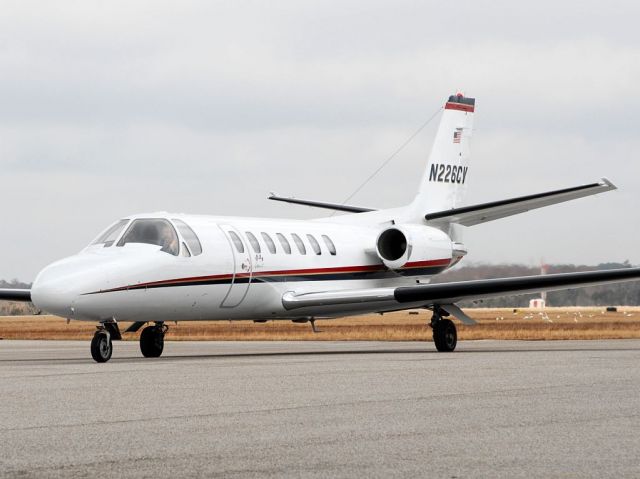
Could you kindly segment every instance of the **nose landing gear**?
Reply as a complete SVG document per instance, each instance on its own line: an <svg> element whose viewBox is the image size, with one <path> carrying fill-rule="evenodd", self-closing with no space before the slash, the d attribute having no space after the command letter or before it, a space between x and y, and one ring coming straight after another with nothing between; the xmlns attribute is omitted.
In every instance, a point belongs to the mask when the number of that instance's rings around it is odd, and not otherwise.
<svg viewBox="0 0 640 479"><path fill-rule="evenodd" d="M112 340L121 340L122 338L117 322L113 319L103 320L97 327L97 329L91 342L91 353L92 357L96 362L103 363L109 361L112 355L113 349Z"/></svg>
<svg viewBox="0 0 640 479"><path fill-rule="evenodd" d="M153 326L149 326L143 329L140 338L140 349L144 357L160 357L163 351L164 343L164 336L168 329L168 327L162 322L158 322Z"/></svg>
<svg viewBox="0 0 640 479"><path fill-rule="evenodd" d="M109 361L112 355L113 347L110 333L104 329L99 328L94 335L91 344L91 355L96 362L103 363Z"/></svg>
<svg viewBox="0 0 640 479"><path fill-rule="evenodd" d="M457 332L455 324L449 319L443 318L443 314L448 314L439 308L434 308L430 326L433 328L433 338L436 348L440 352L452 352L455 350L457 343Z"/></svg>

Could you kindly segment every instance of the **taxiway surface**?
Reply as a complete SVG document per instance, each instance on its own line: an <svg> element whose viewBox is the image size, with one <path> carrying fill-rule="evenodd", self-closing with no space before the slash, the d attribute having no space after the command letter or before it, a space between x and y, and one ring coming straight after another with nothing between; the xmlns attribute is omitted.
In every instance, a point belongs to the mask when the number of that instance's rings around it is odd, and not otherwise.
<svg viewBox="0 0 640 479"><path fill-rule="evenodd" d="M136 342L117 342L111 363L97 364L91 360L87 342L55 341L0 341L0 477L550 477L640 477L640 340L532 342L480 341L460 343L455 354L435 353L431 343L332 342L167 342L162 359L142 359Z"/></svg>

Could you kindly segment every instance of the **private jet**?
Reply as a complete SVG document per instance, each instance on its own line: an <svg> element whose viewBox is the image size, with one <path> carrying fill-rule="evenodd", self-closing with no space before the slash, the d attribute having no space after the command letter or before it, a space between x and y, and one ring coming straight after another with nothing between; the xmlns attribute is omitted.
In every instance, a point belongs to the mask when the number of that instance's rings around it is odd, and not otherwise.
<svg viewBox="0 0 640 479"><path fill-rule="evenodd" d="M103 364L111 359L114 341L141 329L139 344L143 357L161 357L169 322L215 320L289 321L310 323L315 330L314 320L422 308L432 311L429 324L437 351L452 352L457 346L457 329L451 317L469 325L475 323L457 304L463 301L640 279L640 268L429 284L432 277L456 265L467 253L461 232L465 228L546 206L617 189L609 180L515 198L464 206L462 202L468 179L472 177L469 163L475 100L460 93L450 96L443 106L440 122L416 197L403 207L382 210L270 195L271 200L328 209L345 214L309 220L272 219L157 213L132 215L115 222L79 253L46 266L37 276L30 289L1 289L0 300L31 301L40 310L72 320L96 322L97 329L89 347L94 360ZM133 323L123 332L118 325L129 322Z"/></svg>

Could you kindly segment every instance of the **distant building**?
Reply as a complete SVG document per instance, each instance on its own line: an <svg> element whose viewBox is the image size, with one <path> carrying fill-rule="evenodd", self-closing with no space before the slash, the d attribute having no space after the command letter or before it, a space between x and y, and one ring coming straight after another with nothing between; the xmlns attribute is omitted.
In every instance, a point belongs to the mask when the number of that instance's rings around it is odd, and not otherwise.
<svg viewBox="0 0 640 479"><path fill-rule="evenodd" d="M544 262L541 258L541 269L540 274L545 276L548 272L548 265L544 263ZM547 296L545 291L541 292L541 297L542 305L540 306L535 306L535 307L544 308L546 304ZM534 307L534 306L529 305L531 306L529 307Z"/></svg>
<svg viewBox="0 0 640 479"><path fill-rule="evenodd" d="M540 309L544 309L546 303L545 299L541 298L535 298L530 300L529 305L530 308Z"/></svg>

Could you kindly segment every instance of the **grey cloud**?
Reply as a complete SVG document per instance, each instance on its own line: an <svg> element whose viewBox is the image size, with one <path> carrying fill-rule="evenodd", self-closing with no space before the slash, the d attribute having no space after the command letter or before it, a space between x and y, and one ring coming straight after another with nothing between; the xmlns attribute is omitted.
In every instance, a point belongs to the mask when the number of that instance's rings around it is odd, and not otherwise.
<svg viewBox="0 0 640 479"><path fill-rule="evenodd" d="M132 212L164 209L198 213L306 217L323 214L309 209L276 204L263 200L269 191L341 202L458 87L479 100L467 202L485 201L575 184L608 175L619 184L621 191L466 230L471 260L537 262L542 255L546 260L586 262L629 259L640 263L636 240L638 220L628 206L638 203L639 180L633 154L638 151L639 97L634 90L640 78L640 38L635 34L639 8L635 2L539 2L526 6L512 2L393 2L373 1L179 2L37 2L7 2L0 17L0 177L4 195L20 207L4 214L0 250L12 253L1 258L0 277L31 279L42 265L79 249L110 221ZM352 201L376 207L396 206L410 200L425 162L437 119Z"/></svg>

